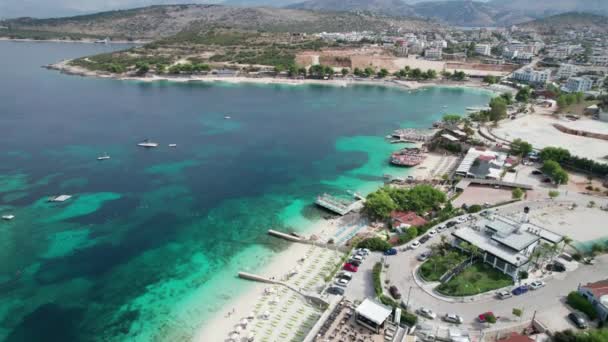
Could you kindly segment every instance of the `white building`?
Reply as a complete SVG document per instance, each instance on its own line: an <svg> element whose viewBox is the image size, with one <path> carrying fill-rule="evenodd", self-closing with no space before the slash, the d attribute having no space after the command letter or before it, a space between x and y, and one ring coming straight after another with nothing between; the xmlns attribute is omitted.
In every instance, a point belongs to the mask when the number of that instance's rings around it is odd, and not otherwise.
<svg viewBox="0 0 608 342"><path fill-rule="evenodd" d="M589 62L594 65L599 66L608 66L608 52L607 54L599 55L593 55L589 57Z"/></svg>
<svg viewBox="0 0 608 342"><path fill-rule="evenodd" d="M596 310L598 314L600 321L604 321L608 320L608 280L604 280L597 282L593 283L589 283L585 285L579 287L578 292L590 302Z"/></svg>
<svg viewBox="0 0 608 342"><path fill-rule="evenodd" d="M376 333L378 333L385 327L385 323L392 313L392 308L377 302L371 299L367 298L355 309L355 319L358 324L367 328Z"/></svg>
<svg viewBox="0 0 608 342"><path fill-rule="evenodd" d="M442 49L440 48L429 48L425 50L425 56L427 59L436 60L441 60L442 58Z"/></svg>
<svg viewBox="0 0 608 342"><path fill-rule="evenodd" d="M475 53L482 55L487 56L491 55L491 46L488 44L476 44L475 47Z"/></svg>
<svg viewBox="0 0 608 342"><path fill-rule="evenodd" d="M556 75L558 79L565 79L576 76L577 73L581 71L581 70L578 66L571 64L561 63Z"/></svg>
<svg viewBox="0 0 608 342"><path fill-rule="evenodd" d="M563 236L527 222L527 214L522 213L522 221L518 222L501 216L495 215L479 221L473 226L457 229L452 234L455 238L453 245L460 249L463 242L477 247L481 253L481 259L486 263L517 280L521 271L527 271L532 263L532 255L535 249L542 244L557 245L563 240Z"/></svg>
<svg viewBox="0 0 608 342"><path fill-rule="evenodd" d="M550 80L551 72L549 69L541 70L535 70L530 67L525 67L518 70L513 73L513 78L516 80L530 83L543 84L547 83Z"/></svg>
<svg viewBox="0 0 608 342"><path fill-rule="evenodd" d="M564 91L569 92L585 92L591 90L592 86L593 86L593 82L594 81L589 78L585 77L570 77L567 82L565 86L563 88Z"/></svg>

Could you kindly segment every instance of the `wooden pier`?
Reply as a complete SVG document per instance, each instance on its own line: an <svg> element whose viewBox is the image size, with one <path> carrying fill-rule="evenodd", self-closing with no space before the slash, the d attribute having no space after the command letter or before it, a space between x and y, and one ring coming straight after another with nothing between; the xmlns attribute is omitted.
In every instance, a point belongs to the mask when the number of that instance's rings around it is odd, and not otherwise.
<svg viewBox="0 0 608 342"><path fill-rule="evenodd" d="M344 200L334 197L328 194L324 194L319 196L318 196L314 203L321 207L322 207L340 215L343 216L347 214L353 210L355 202L351 202L349 203Z"/></svg>

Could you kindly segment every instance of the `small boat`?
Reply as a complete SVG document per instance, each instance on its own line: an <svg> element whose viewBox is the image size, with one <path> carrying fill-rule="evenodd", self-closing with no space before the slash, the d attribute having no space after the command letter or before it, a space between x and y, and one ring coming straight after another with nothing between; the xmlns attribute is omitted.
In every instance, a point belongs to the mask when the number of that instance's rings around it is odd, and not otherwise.
<svg viewBox="0 0 608 342"><path fill-rule="evenodd" d="M227 119L231 119L231 116L226 115L225 117L224 115L224 119L229 120Z"/></svg>
<svg viewBox="0 0 608 342"><path fill-rule="evenodd" d="M172 147L173 148L177 147L177 144L169 144L168 147Z"/></svg>
<svg viewBox="0 0 608 342"><path fill-rule="evenodd" d="M57 195L59 196L54 196L50 197L48 201L51 202L64 202L68 200L73 196L69 195Z"/></svg>
<svg viewBox="0 0 608 342"><path fill-rule="evenodd" d="M148 139L147 139L142 142L138 143L137 146L148 148L155 148L159 146L159 144L151 141Z"/></svg>
<svg viewBox="0 0 608 342"><path fill-rule="evenodd" d="M104 153L104 155L97 157L98 162L99 161L106 160L110 159L110 156L106 153Z"/></svg>
<svg viewBox="0 0 608 342"><path fill-rule="evenodd" d="M11 220L15 218L15 216L13 215L3 215L1 218L4 220L10 221Z"/></svg>

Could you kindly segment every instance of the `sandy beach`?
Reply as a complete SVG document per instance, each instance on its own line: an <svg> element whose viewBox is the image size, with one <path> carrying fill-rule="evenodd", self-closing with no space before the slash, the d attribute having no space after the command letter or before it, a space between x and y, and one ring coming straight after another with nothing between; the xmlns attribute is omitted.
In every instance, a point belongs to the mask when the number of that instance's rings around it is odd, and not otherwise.
<svg viewBox="0 0 608 342"><path fill-rule="evenodd" d="M193 340L198 342L217 341L227 341L234 332L240 330L240 338L244 338L253 333L259 338L265 338L271 341L301 339L305 336L322 312L307 304L301 295L280 285L272 285L252 282L248 290L227 304L210 320L204 323L197 331ZM276 255L268 265L255 273L261 276L283 280L290 285L308 293L318 293L325 285L324 277L332 270L343 254L337 251L305 244L293 243L288 249ZM306 234L316 235L322 240L334 234L340 225L340 219L317 221ZM241 322L249 317L246 329ZM297 273L287 279L288 275L297 269ZM265 313L269 313L268 319L261 316ZM273 294L267 293L270 288Z"/></svg>

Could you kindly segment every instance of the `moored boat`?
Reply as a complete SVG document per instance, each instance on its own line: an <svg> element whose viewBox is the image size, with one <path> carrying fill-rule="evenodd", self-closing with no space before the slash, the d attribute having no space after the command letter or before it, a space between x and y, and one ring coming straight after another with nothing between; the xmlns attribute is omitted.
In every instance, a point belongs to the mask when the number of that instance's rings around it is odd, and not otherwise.
<svg viewBox="0 0 608 342"><path fill-rule="evenodd" d="M409 167L416 166L423 162L426 158L425 154L421 150L417 148L407 148L394 153L393 153L390 160L391 164L399 166L405 166Z"/></svg>
<svg viewBox="0 0 608 342"><path fill-rule="evenodd" d="M138 143L137 146L148 148L154 148L159 146L159 144L155 142L153 142L148 139L147 139L142 142Z"/></svg>
<svg viewBox="0 0 608 342"><path fill-rule="evenodd" d="M105 153L101 156L97 157L98 162L99 161L106 160L110 159L110 156L106 153Z"/></svg>

